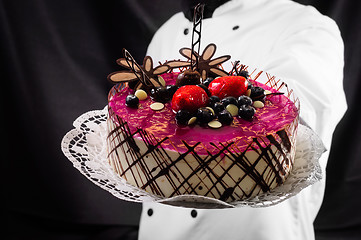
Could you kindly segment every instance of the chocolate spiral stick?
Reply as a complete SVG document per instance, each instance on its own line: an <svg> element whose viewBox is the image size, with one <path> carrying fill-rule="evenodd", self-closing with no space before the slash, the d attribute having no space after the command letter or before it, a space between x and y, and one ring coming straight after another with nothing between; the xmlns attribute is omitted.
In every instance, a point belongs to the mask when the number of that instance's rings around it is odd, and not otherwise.
<svg viewBox="0 0 361 240"><path fill-rule="evenodd" d="M136 76L141 83L147 88L152 88L156 87L149 77L143 70L141 66L137 63L129 52L125 49L123 49L123 51L124 57L129 67ZM159 84L160 86L160 84L157 79L153 79ZM137 72L137 69L135 67L135 66L139 69Z"/></svg>
<svg viewBox="0 0 361 240"><path fill-rule="evenodd" d="M192 70L194 70L198 69L198 55L200 51L201 32L203 15L204 5L199 3L195 8L194 10L193 23L192 40L191 59L191 66ZM197 46L197 55L194 51ZM194 38L198 37L197 38L197 39Z"/></svg>

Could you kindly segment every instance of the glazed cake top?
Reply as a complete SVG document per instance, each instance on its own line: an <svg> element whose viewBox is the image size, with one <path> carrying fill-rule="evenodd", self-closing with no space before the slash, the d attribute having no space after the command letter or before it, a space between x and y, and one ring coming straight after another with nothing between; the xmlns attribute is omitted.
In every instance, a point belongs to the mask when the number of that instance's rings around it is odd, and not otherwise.
<svg viewBox="0 0 361 240"><path fill-rule="evenodd" d="M165 107L159 111L152 110L149 106L154 102L149 97L145 100L139 102L138 108L131 108L126 106L125 102L126 96L135 92L127 87L118 89L114 86L109 97L109 106L113 112L128 124L129 128L132 133L141 129L152 135L159 141L165 138L170 138L161 143L161 147L166 150L171 150L183 153L188 150L185 143L191 146L199 143L194 150L201 155L205 155L219 152L218 148L230 143L234 143L229 151L233 151L240 152L248 150L247 148L254 138L264 137L270 134L275 134L279 131L284 129L298 117L298 109L290 99L284 95L268 95L264 107L257 110L252 121L245 120L235 116L233 122L230 126L223 126L218 129L214 129L197 125L185 126L181 127L176 123L175 114L172 110L171 103L164 103ZM178 73L166 73L162 75L167 84L174 84ZM273 93L278 92L265 84L250 80L254 86L259 86ZM141 138L140 134L135 134L135 138ZM117 124L117 122L114 117L112 120Z"/></svg>

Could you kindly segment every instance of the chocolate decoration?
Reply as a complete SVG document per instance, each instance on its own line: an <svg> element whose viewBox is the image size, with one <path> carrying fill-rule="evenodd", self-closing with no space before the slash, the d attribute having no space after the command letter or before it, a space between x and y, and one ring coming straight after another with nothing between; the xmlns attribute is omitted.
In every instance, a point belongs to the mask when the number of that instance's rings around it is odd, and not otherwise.
<svg viewBox="0 0 361 240"><path fill-rule="evenodd" d="M169 71L172 68L166 64L161 64L153 69L153 61L150 56L146 56L143 62L143 66L141 66L137 63L129 52L125 49L123 49L124 58L121 58L116 61L119 65L123 67L132 70L130 71L126 70L118 71L112 73L107 76L108 80L113 83L128 82L137 81L132 83L134 89L136 90L145 88L144 89L148 90L154 87L161 86L161 84L158 80L158 76Z"/></svg>
<svg viewBox="0 0 361 240"><path fill-rule="evenodd" d="M202 23L204 7L205 4L198 3L194 9L193 22L192 40L191 49L191 69L193 70L197 70L198 68L198 57L196 53L200 53L200 47L201 35ZM194 51L197 46L197 52Z"/></svg>
<svg viewBox="0 0 361 240"><path fill-rule="evenodd" d="M201 83L200 79L200 75L197 71L190 69L185 70L187 71L182 72L178 75L177 80L175 85L178 87L186 85L196 85Z"/></svg>
<svg viewBox="0 0 361 240"><path fill-rule="evenodd" d="M218 57L214 59L212 59L216 51L216 45L212 43L213 44L210 44L205 48L200 56L197 54L193 56L192 54L192 50L188 48L183 48L179 50L180 54L191 61L193 60L191 59L197 58L198 60L198 66L197 70L201 75L202 79L205 79L213 73L217 76L227 76L230 74L219 67L219 66L230 59L231 57L230 55L226 55Z"/></svg>

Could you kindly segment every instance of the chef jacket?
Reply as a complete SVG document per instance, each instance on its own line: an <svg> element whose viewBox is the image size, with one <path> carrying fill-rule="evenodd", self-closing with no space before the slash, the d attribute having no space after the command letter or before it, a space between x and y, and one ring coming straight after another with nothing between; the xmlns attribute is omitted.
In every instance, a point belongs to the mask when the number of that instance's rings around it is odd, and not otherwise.
<svg viewBox="0 0 361 240"><path fill-rule="evenodd" d="M346 103L342 84L343 76L343 42L338 28L334 21L318 12L315 8L298 4L289 0L233 0L218 7L211 17L203 20L201 33L201 51L210 43L215 43L217 47L215 56L231 55L231 60L224 64L224 68L230 70L232 66L230 62L238 60L243 64L248 65L250 70L255 68L265 71L287 83L301 101L300 118L321 137L326 148L330 149L333 131L346 110ZM208 239L275 239L281 240L299 239L314 239L313 222L322 203L325 185L325 177L321 181L303 190L296 196L274 206L262 208L243 207L228 209L194 209L170 206L158 203L143 203L143 210L140 223L139 239ZM148 48L147 54L153 58L153 62L162 62L173 59L183 59L179 52L181 47L191 47L192 23L180 12L171 17L155 34ZM324 176L329 150L321 156L320 162Z"/></svg>

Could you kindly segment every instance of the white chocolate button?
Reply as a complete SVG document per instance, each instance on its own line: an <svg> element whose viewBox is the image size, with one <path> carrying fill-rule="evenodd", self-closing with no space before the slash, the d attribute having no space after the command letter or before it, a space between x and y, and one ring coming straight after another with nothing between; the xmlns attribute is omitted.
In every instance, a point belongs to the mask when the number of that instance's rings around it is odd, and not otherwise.
<svg viewBox="0 0 361 240"><path fill-rule="evenodd" d="M161 85L162 86L166 86L166 83L163 77L162 76L158 76L158 80Z"/></svg>
<svg viewBox="0 0 361 240"><path fill-rule="evenodd" d="M157 111L162 110L164 108L164 104L159 102L156 102L152 104L151 103L150 107L152 110Z"/></svg>
<svg viewBox="0 0 361 240"><path fill-rule="evenodd" d="M222 127L222 125L219 121L215 120L214 120L208 123L209 128L210 127L216 129Z"/></svg>
<svg viewBox="0 0 361 240"><path fill-rule="evenodd" d="M215 114L214 110L210 107L205 107L208 109L213 113L214 116Z"/></svg>
<svg viewBox="0 0 361 240"><path fill-rule="evenodd" d="M265 90L264 93L266 95L273 93L272 92L268 90Z"/></svg>
<svg viewBox="0 0 361 240"><path fill-rule="evenodd" d="M194 124L197 120L197 118L195 117L193 117L189 119L188 124L189 125L190 125Z"/></svg>
<svg viewBox="0 0 361 240"><path fill-rule="evenodd" d="M255 101L253 104L254 107L257 108L263 108L264 107L264 103L260 101Z"/></svg>
<svg viewBox="0 0 361 240"><path fill-rule="evenodd" d="M134 95L138 97L139 100L144 100L148 97L147 93L143 90L140 89L136 91Z"/></svg>
<svg viewBox="0 0 361 240"><path fill-rule="evenodd" d="M233 104L230 104L226 106L226 110L230 112L233 117L238 115L238 110L239 110L237 106Z"/></svg>

